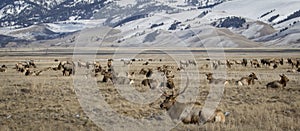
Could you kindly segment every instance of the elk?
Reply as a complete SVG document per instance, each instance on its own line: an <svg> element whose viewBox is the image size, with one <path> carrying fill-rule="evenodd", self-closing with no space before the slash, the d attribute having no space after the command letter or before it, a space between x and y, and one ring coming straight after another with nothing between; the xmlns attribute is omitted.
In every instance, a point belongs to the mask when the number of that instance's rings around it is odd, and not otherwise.
<svg viewBox="0 0 300 131"><path fill-rule="evenodd" d="M104 71L101 72L101 73L103 76L102 82L108 82L108 80L114 81L113 80L113 76L112 72Z"/></svg>
<svg viewBox="0 0 300 131"><path fill-rule="evenodd" d="M284 58L275 58L271 60L272 63L277 64L283 65L284 60L282 59Z"/></svg>
<svg viewBox="0 0 300 131"><path fill-rule="evenodd" d="M170 89L174 89L175 88L174 79L173 80L174 76L175 75L171 76L167 76L166 75L167 79L166 87Z"/></svg>
<svg viewBox="0 0 300 131"><path fill-rule="evenodd" d="M42 73L44 70L31 71L29 68L26 68L25 71L25 76L33 75L34 76L39 76L41 72ZM47 67L46 69L48 69Z"/></svg>
<svg viewBox="0 0 300 131"><path fill-rule="evenodd" d="M189 66L189 62L184 60L180 60L180 66L185 67L183 66L188 67Z"/></svg>
<svg viewBox="0 0 300 131"><path fill-rule="evenodd" d="M0 69L0 72L6 72L7 68L7 66L6 65L2 65Z"/></svg>
<svg viewBox="0 0 300 131"><path fill-rule="evenodd" d="M219 64L215 61L213 61L212 66L214 70L218 69ZM230 65L229 64L229 66L230 66Z"/></svg>
<svg viewBox="0 0 300 131"><path fill-rule="evenodd" d="M198 102L181 103L176 100L179 95L183 94L189 85L189 79L187 76L187 82L182 92L177 93L173 90L174 91L170 94L165 93L167 92L163 92L164 94L162 95L166 97L160 105L160 108L166 110L171 119L175 119L180 120L185 124L199 124L201 120L202 116L201 113L201 109L199 106L202 104ZM225 121L225 116L227 116L230 114L228 113L224 113L220 110L218 109L216 110L215 110L214 114L210 116L208 120L205 122L220 122L224 123ZM183 114L186 108L190 107L192 106L191 111L189 114Z"/></svg>
<svg viewBox="0 0 300 131"><path fill-rule="evenodd" d="M194 64L192 65L196 66L196 61L194 60L188 60L189 65L190 64Z"/></svg>
<svg viewBox="0 0 300 131"><path fill-rule="evenodd" d="M111 68L113 59L108 59L107 66L109 68Z"/></svg>
<svg viewBox="0 0 300 131"><path fill-rule="evenodd" d="M241 64L246 67L248 63L247 61L248 60L244 58L243 57L242 62Z"/></svg>
<svg viewBox="0 0 300 131"><path fill-rule="evenodd" d="M0 68L0 72L6 72L6 68Z"/></svg>
<svg viewBox="0 0 300 131"><path fill-rule="evenodd" d="M68 72L69 77L71 74L75 75L75 64L72 62L69 61L65 62L60 62L58 67L59 71L61 69L63 69L62 73L63 71L63 76L64 76L68 75L66 73Z"/></svg>
<svg viewBox="0 0 300 131"><path fill-rule="evenodd" d="M25 70L25 64L23 63L18 62L20 63L15 64L15 69L18 71L23 73Z"/></svg>
<svg viewBox="0 0 300 131"><path fill-rule="evenodd" d="M288 63L288 64L292 65L292 68L296 67L297 68L298 68L300 63L299 60L291 58L289 58L287 59Z"/></svg>
<svg viewBox="0 0 300 131"><path fill-rule="evenodd" d="M25 68L32 68L30 67L36 68L36 66L33 60L29 60L31 61L26 61L25 64Z"/></svg>
<svg viewBox="0 0 300 131"><path fill-rule="evenodd" d="M103 69L101 65L100 66L100 62L94 62L93 65L94 69L92 70L95 72L95 76L98 76L98 73L103 71L104 70L106 69Z"/></svg>
<svg viewBox="0 0 300 131"><path fill-rule="evenodd" d="M241 65L243 61L239 60L233 60L235 64Z"/></svg>
<svg viewBox="0 0 300 131"><path fill-rule="evenodd" d="M163 96L165 96L165 100L160 104L160 108L167 111L168 115L173 119L181 120L183 123L188 124L195 124L200 122L200 117L199 115L200 109L193 109L193 111L189 114L185 116L182 116L183 113L185 109L189 106L194 106L190 103L182 103L177 101L176 98L180 95L185 92L185 91L189 85L189 78L187 78L187 82L182 92L177 93L176 94L174 90L171 94L166 94L168 93L164 92ZM201 104L195 102L194 104L196 104L201 105Z"/></svg>
<svg viewBox="0 0 300 131"><path fill-rule="evenodd" d="M226 64L227 68L231 68L231 66L233 66L235 62L234 60L226 60Z"/></svg>
<svg viewBox="0 0 300 131"><path fill-rule="evenodd" d="M251 67L258 68L260 67L260 65L257 59L253 59L249 62L251 63Z"/></svg>
<svg viewBox="0 0 300 131"><path fill-rule="evenodd" d="M148 65L150 63L148 61L142 64L143 65Z"/></svg>
<svg viewBox="0 0 300 131"><path fill-rule="evenodd" d="M109 71L104 71L101 73L103 76L102 82L108 82L108 80L111 80L113 84L134 84L134 72L130 73L130 74L126 72L126 77L124 76L117 76L117 74L111 69L107 70Z"/></svg>
<svg viewBox="0 0 300 131"><path fill-rule="evenodd" d="M261 64L266 66L270 66L271 64L271 63L270 59L261 59Z"/></svg>
<svg viewBox="0 0 300 131"><path fill-rule="evenodd" d="M283 74L278 76L282 77L280 78L282 79L270 82L266 85L268 89L269 88L284 88L289 80L288 77Z"/></svg>
<svg viewBox="0 0 300 131"><path fill-rule="evenodd" d="M135 74L135 72L131 72L131 73L126 72L126 75L127 77L130 81L129 85L130 83L130 85L134 84Z"/></svg>
<svg viewBox="0 0 300 131"><path fill-rule="evenodd" d="M252 72L249 76L245 77L242 77L240 80L236 81L237 84L241 86L246 85L254 85L254 80L258 80L258 79L255 73Z"/></svg>
<svg viewBox="0 0 300 131"><path fill-rule="evenodd" d="M152 76L153 72L152 68L151 70L150 68L146 74L146 78L148 78Z"/></svg>
<svg viewBox="0 0 300 131"><path fill-rule="evenodd" d="M146 73L150 70L148 69L142 68L139 73L139 74L146 75Z"/></svg>
<svg viewBox="0 0 300 131"><path fill-rule="evenodd" d="M208 82L209 80L209 84L225 84L223 85L229 84L229 80L221 79L219 79L213 78L212 74L213 75L212 73L207 73L206 75L207 77Z"/></svg>
<svg viewBox="0 0 300 131"><path fill-rule="evenodd" d="M7 68L7 66L6 65L2 65L1 68Z"/></svg>

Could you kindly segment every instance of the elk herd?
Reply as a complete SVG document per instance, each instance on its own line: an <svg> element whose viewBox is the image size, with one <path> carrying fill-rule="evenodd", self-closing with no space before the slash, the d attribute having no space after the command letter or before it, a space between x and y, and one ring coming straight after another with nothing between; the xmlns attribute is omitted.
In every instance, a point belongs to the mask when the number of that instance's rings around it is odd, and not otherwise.
<svg viewBox="0 0 300 131"><path fill-rule="evenodd" d="M172 119L180 119L183 123L190 124L199 124L202 117L200 108L192 110L194 111L187 116L183 117L181 115L184 109L188 106L194 106L193 108L202 104L200 103L181 103L175 100L177 97L183 93L188 88L190 83L189 76L187 76L187 82L183 90L179 93L176 89L175 72L179 72L191 66L197 67L197 64L195 60L180 60L177 67L173 65L167 65L157 66L154 68L149 66L155 59L149 59L145 61L142 59L122 59L119 61L123 62L124 66L128 66L134 64L138 61L140 65L141 69L135 69L135 71L125 73L125 75L120 75L120 72L115 70L114 59L108 59L104 62L96 61L90 61L84 62L80 60L76 61L62 61L54 60L57 62L57 66L53 67L49 67L39 70L38 71L37 66L33 60L28 60L30 61L16 63L13 68L18 72L24 73L27 76L33 75L34 76L39 76L42 72L49 71L61 71L63 76L68 76L75 75L77 68L84 68L91 71L94 77L102 77L101 82L105 83L110 82L114 84L121 84L134 85L134 84L146 87L150 89L158 89L162 92L162 96L164 99L160 105L160 109L166 110ZM290 58L286 59L280 58L272 58L267 59L253 59L249 60L245 59L239 60L232 60L228 59L223 62L219 60L215 60L205 59L211 63L200 66L200 69L210 68L215 70L223 66L229 69L234 69L234 66L237 66L253 68L263 68L268 67L275 69L285 64L291 65L291 70L295 70L292 72L300 72L299 66L300 64L300 59ZM221 78L215 78L213 73L207 71L205 74L208 84L236 85L237 86L247 86L254 85L258 77L253 71L247 76L242 77L235 80L233 79L229 80ZM268 88L282 88L286 87L289 80L287 76L283 74L280 74L280 80L271 81L265 85ZM229 114L228 112L224 112L220 109L216 109L213 115L205 121L220 122L224 123L226 118ZM6 65L1 65L0 72L6 72L8 68ZM156 73L159 73L163 80L157 78ZM137 81L137 77L144 79ZM158 62L162 62L161 58ZM167 93L169 91L172 93Z"/></svg>

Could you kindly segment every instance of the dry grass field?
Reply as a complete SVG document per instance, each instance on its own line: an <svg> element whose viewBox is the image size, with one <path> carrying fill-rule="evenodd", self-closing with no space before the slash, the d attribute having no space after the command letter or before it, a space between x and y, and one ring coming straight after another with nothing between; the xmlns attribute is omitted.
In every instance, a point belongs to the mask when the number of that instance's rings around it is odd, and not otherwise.
<svg viewBox="0 0 300 131"><path fill-rule="evenodd" d="M101 82L102 75L95 77L90 73L88 69L82 69L74 76L63 76L61 71L48 70L43 72L38 76L25 76L24 73L20 73L13 69L16 63L30 59L34 60L37 68L33 70L55 67L59 64L53 60L57 59L61 61L68 60L72 60L73 55L32 55L32 53L14 52L7 53L3 51L0 55L0 65L5 64L8 68L6 72L0 72L0 131L9 130L104 130L99 123L92 120L87 114L90 110L84 110L85 105L79 101L80 97L76 94L90 89L86 87L74 87L74 81L79 78L96 80L97 86L89 92L88 96L103 98L106 103L120 115L132 118L141 121L150 117L154 114L162 114L167 111L160 109L159 104L164 99L160 98L149 104L135 104L124 98L111 82L105 83ZM286 63L286 58L299 58L299 52L246 52L240 51L238 52L226 52L224 58L240 60L244 58L250 59L273 58L284 58L285 62L276 69L272 69L268 67L255 68L251 67L249 61L247 68L240 65L233 65L232 68L223 68L226 72L226 79L233 79L237 80L244 76L248 76L252 71L256 74L258 79L254 85L247 86L239 86L234 84L226 85L219 104L217 108L230 112L225 123L206 123L205 125L187 124L178 123L172 130L269 130L300 130L300 72L288 72L292 67ZM178 66L172 57L168 56L167 54L140 54L135 56L138 58L143 58L143 61L134 61L131 65L125 66L130 71L134 71L136 75L135 83L131 86L139 92L147 92L152 90L140 84L144 76L137 73L143 68L156 68L157 66L168 65ZM211 87L206 78L206 73L214 71L209 67L207 68L203 65L211 63L205 59L209 58L206 52L194 52L193 54L198 66L191 65L186 68L194 68L190 71L198 72L199 77L195 78L191 77L191 83L197 81L199 85L190 84L190 86L197 86L198 92L194 95L198 103L204 103L210 91ZM286 87L282 89L267 89L265 85L269 82L280 79L279 74L284 74L290 79ZM102 66L106 66L106 60L113 57L110 53L109 55L97 55L95 59L100 61ZM180 72L174 69L175 81L176 88L180 88L181 77L179 76ZM155 61L149 61L149 65L142 65L150 58ZM99 114L95 117L100 117L108 114ZM174 57L184 55L179 53L173 56ZM94 103L99 106L105 103Z"/></svg>

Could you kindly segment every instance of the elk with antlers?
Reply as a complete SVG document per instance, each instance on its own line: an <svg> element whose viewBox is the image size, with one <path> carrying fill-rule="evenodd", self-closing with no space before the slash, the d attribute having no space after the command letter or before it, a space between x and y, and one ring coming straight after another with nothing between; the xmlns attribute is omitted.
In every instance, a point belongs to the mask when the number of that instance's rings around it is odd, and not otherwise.
<svg viewBox="0 0 300 131"><path fill-rule="evenodd" d="M180 95L185 92L185 91L189 85L189 78L187 78L187 82L185 87L182 92L177 93L173 90L174 91L170 94L166 94L168 93L164 92L165 100L160 104L160 108L166 110L168 114L171 118L171 119L175 119L180 120L184 123L187 124L192 124L199 123L200 118L199 116L200 108L197 109L199 110L193 110L190 114L186 116L182 116L182 114L188 106L193 106L193 105L186 103L182 103L177 101L176 98ZM197 103L197 104L201 105L198 103Z"/></svg>
<svg viewBox="0 0 300 131"><path fill-rule="evenodd" d="M187 82L182 92L177 93L173 90L174 91L170 94L166 94L168 93L164 92L165 100L160 104L160 108L163 109L165 109L168 113L172 120L173 119L181 120L184 124L200 124L200 123L203 118L203 117L201 114L201 108L198 106L202 105L198 102L182 103L177 101L176 99L179 95L183 94L189 85L189 79L187 76ZM205 122L220 122L224 123L225 121L225 116L228 116L229 114L228 112L224 113L221 110L217 109L218 110L215 110L214 114L209 117ZM189 114L183 114L186 110L187 108L191 107L191 106L193 107L189 109L192 109Z"/></svg>

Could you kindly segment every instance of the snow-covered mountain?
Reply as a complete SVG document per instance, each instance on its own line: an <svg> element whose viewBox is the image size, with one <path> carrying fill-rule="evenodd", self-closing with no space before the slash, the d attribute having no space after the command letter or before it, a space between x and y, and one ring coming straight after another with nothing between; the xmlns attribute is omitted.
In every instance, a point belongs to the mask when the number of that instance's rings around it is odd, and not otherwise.
<svg viewBox="0 0 300 131"><path fill-rule="evenodd" d="M288 47L300 47L300 0L265 0L261 1L245 0L21 0L17 1L5 0L0 5L0 30L1 38L5 38L5 42L0 43L2 47L6 46L9 40L24 43L38 45L39 41L43 40L43 46L74 46L76 40L84 33L87 38L90 35L91 42L95 39L104 41L104 46L123 46L127 47L154 46L172 46L207 47L211 46L234 47L259 47L263 46ZM103 33L100 27L109 27L115 32L104 36L97 36L97 28L99 33ZM89 33L89 30L94 33Z"/></svg>
<svg viewBox="0 0 300 131"><path fill-rule="evenodd" d="M25 27L36 24L45 23L50 23L67 20L73 19L77 20L82 19L91 19L93 15L97 10L101 9L104 5L110 3L105 0L17 0L19 1L11 0L2 0L0 6L0 27L12 26L21 27Z"/></svg>

